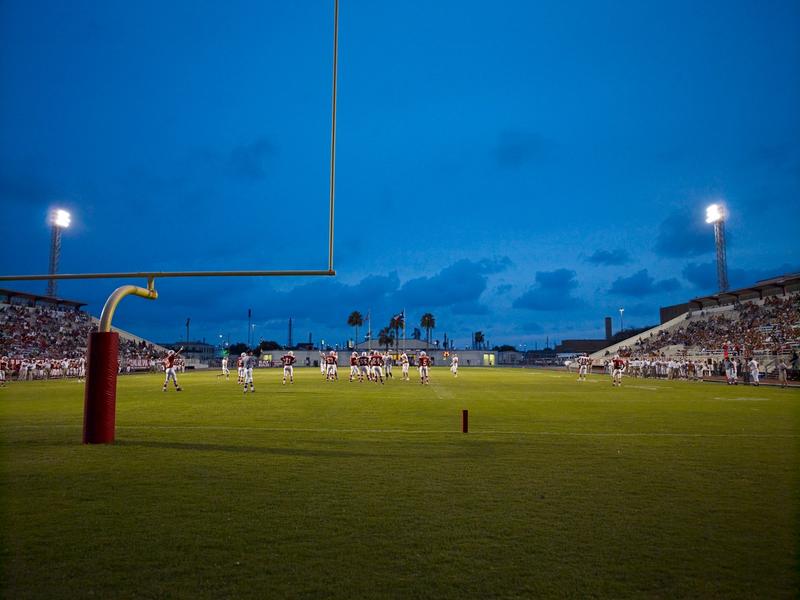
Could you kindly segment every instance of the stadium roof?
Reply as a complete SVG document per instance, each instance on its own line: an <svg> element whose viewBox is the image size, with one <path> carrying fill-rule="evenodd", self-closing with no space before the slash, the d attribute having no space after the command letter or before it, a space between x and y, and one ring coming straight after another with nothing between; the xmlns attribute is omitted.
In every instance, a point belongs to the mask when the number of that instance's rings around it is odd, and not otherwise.
<svg viewBox="0 0 800 600"><path fill-rule="evenodd" d="M21 298L30 301L34 307L37 302L41 302L58 306L69 306L77 310L86 305L87 303L81 302L43 295L34 294L26 292L17 291L4 289L0 289L0 298L5 297L8 303L12 303L12 298Z"/></svg>
<svg viewBox="0 0 800 600"><path fill-rule="evenodd" d="M800 273L793 273L759 281L754 285L738 289L692 299L687 302L690 309L728 304L742 300L747 300L800 290Z"/></svg>

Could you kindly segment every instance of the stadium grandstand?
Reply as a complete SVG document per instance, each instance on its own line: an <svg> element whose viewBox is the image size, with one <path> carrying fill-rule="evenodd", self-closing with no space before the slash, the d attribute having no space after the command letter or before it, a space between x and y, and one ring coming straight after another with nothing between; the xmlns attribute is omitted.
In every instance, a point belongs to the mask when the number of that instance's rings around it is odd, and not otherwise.
<svg viewBox="0 0 800 600"><path fill-rule="evenodd" d="M595 362L607 362L610 356L617 354L632 361L639 361L702 365L712 375L723 375L723 361L728 359L741 363L755 357L763 371L768 375L774 372L780 362L784 361L796 376L800 365L800 274L792 274L757 282L754 286L692 299L686 303L661 309L662 323L658 326L618 342L590 355Z"/></svg>
<svg viewBox="0 0 800 600"><path fill-rule="evenodd" d="M83 373L89 332L97 330L99 320L83 310L85 303L11 290L0 290L0 355L10 378L36 379L54 377L81 377ZM159 358L167 349L123 330L115 329L120 334L119 345L119 372L127 373L158 370L160 363Z"/></svg>

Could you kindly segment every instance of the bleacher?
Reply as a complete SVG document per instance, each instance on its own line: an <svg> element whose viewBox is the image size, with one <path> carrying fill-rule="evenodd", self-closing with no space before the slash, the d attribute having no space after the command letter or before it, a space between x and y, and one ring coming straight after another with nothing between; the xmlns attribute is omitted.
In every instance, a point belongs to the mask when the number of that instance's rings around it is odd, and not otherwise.
<svg viewBox="0 0 800 600"><path fill-rule="evenodd" d="M691 310L656 327L613 345L591 355L594 360L601 362L616 354L626 357L655 357L696 361L721 361L726 352L732 356L754 356L769 374L781 358L786 359L794 369L798 369L798 355L800 351L800 292L794 291L783 294L743 300L717 306L703 306L698 310Z"/></svg>

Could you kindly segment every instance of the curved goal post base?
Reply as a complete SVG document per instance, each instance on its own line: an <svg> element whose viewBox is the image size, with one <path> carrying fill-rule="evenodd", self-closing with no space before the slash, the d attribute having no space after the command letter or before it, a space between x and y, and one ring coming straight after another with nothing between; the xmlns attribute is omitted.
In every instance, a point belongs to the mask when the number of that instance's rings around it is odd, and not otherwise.
<svg viewBox="0 0 800 600"><path fill-rule="evenodd" d="M89 337L84 406L83 444L108 444L114 442L115 436L116 387L118 368L119 333L101 331L90 333Z"/></svg>

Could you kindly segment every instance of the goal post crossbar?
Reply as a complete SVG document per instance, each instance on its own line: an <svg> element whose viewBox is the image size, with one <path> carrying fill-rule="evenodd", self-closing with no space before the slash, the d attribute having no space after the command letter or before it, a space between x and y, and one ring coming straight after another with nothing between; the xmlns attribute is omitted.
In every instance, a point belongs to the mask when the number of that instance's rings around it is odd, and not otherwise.
<svg viewBox="0 0 800 600"><path fill-rule="evenodd" d="M60 274L55 273L26 275L0 275L0 281L72 280L145 278L149 281L160 278L215 277L288 277L335 276L333 257L334 253L335 182L336 136L338 61L338 26L339 0L333 0L333 46L331 104L331 133L329 179L328 268L318 270L249 270L227 271L167 271L88 273Z"/></svg>

